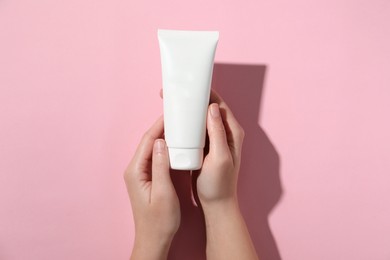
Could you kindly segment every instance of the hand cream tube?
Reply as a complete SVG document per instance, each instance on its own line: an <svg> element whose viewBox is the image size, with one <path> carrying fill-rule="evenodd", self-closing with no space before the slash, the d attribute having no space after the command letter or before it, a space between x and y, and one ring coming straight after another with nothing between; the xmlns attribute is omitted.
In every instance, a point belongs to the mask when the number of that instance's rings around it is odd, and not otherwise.
<svg viewBox="0 0 390 260"><path fill-rule="evenodd" d="M158 30L158 37L160 49L162 70L164 117L164 125L165 139L169 150L170 166L173 169L184 170L195 170L201 168L203 160L203 150L205 145L206 127L206 118L209 100L214 58L219 36L219 32L215 31L188 31L166 30Z"/></svg>

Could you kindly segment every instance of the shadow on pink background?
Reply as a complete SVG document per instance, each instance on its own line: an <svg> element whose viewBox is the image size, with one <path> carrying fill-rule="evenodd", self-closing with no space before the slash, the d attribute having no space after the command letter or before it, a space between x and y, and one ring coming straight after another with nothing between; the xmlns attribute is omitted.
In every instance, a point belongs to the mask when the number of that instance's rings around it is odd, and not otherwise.
<svg viewBox="0 0 390 260"><path fill-rule="evenodd" d="M238 186L240 206L260 259L281 260L280 254L268 221L268 216L279 200L282 194L279 172L280 164L279 156L274 146L264 131L257 123L261 109L262 93L265 85L266 65L231 64L218 63L214 65L213 87L226 101L243 127L246 133L242 156L242 161ZM205 228L202 210L192 205L191 200L191 179L188 174L174 173L172 177L181 200L182 220L181 226L173 242L169 259L205 259Z"/></svg>
<svg viewBox="0 0 390 260"><path fill-rule="evenodd" d="M245 130L245 138L242 155L242 161L238 186L238 193L241 209L258 253L260 259L264 259L277 260L281 259L276 242L270 228L268 217L273 208L276 206L282 194L279 169L280 167L280 159L277 151L265 132L258 123L261 110L262 94L265 87L267 66L263 65L229 64L216 63L215 68L215 88L221 95L231 108L242 126Z"/></svg>

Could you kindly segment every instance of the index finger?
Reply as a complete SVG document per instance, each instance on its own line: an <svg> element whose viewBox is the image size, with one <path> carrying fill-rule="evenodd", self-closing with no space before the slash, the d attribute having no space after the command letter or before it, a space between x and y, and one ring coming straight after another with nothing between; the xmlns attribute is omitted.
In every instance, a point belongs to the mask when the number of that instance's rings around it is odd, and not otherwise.
<svg viewBox="0 0 390 260"><path fill-rule="evenodd" d="M242 145L244 135L244 131L243 129L235 117L233 113L226 103L215 90L212 89L210 95L210 102L214 103L218 103L221 111L222 117L225 127L227 136L227 140L230 148L236 161L239 158L241 153Z"/></svg>

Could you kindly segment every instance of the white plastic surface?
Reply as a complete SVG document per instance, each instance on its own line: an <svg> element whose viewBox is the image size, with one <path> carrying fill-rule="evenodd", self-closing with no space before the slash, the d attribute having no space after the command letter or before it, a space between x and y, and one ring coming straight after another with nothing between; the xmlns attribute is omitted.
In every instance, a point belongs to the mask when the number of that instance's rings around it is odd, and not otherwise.
<svg viewBox="0 0 390 260"><path fill-rule="evenodd" d="M215 31L187 31L165 30L158 30L158 35L161 58L163 86L164 120L164 127L165 139L169 149L171 169L189 170L193 169L196 162L198 168L199 158L203 159L203 149L205 144L206 128L206 118L209 101L211 80L212 76L215 52L219 37L219 33ZM185 152L182 152L183 157L178 159L173 149L189 149ZM194 150L202 150L202 156ZM188 157L189 163L184 163Z"/></svg>
<svg viewBox="0 0 390 260"><path fill-rule="evenodd" d="M203 149L181 149L169 148L170 166L172 169L183 170L197 170L201 168L203 160Z"/></svg>

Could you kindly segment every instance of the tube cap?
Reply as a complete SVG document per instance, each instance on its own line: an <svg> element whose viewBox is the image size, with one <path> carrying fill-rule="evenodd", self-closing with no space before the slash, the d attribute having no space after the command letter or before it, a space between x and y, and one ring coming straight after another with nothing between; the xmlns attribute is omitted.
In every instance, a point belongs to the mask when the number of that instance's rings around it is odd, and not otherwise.
<svg viewBox="0 0 390 260"><path fill-rule="evenodd" d="M173 148L168 148L169 154L170 163L170 167L173 169L182 170L196 170L201 168L203 160L203 149L195 149Z"/></svg>

